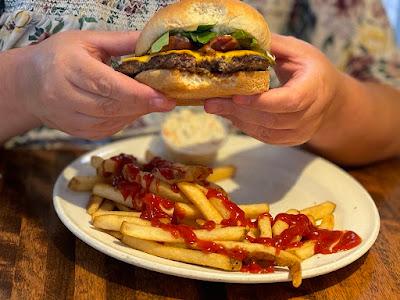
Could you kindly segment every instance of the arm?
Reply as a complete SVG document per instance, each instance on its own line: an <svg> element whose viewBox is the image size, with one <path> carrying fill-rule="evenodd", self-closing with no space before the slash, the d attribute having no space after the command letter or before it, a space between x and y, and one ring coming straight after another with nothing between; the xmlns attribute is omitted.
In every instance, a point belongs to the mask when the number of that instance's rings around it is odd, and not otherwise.
<svg viewBox="0 0 400 300"><path fill-rule="evenodd" d="M314 135L308 143L310 148L332 160L344 164L352 165L357 164L363 164L392 157L400 154L400 90L391 87L383 84L368 82L361 82L345 74L341 74L343 84L333 102L320 129Z"/></svg>
<svg viewBox="0 0 400 300"><path fill-rule="evenodd" d="M40 125L40 121L25 109L23 105L20 104L20 99L18 99L16 89L16 81L18 78L18 72L22 70L16 66L23 66L23 59L25 55L25 49L13 49L15 50L6 51L0 54L0 82L2 82L2 86L0 90L0 144L10 138L14 136L22 133L39 125Z"/></svg>

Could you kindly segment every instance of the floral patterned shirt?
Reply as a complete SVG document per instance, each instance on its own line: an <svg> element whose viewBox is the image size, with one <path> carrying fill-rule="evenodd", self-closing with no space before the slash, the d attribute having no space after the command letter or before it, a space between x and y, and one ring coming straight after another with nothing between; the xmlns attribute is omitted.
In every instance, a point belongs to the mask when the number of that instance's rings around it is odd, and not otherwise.
<svg viewBox="0 0 400 300"><path fill-rule="evenodd" d="M400 88L400 52L396 45L394 35L380 0L247 0L246 2L258 9L266 18L273 32L292 35L307 41L320 48L339 69L361 80L371 80L388 84ZM23 47L42 40L55 33L72 29L89 30L141 30L146 22L158 9L175 1L171 0L7 0L0 0L0 52L16 47ZM47 128L38 128L21 137L14 138L8 145L43 145L43 141L54 144L76 142L82 144L82 140L75 140L69 136ZM150 114L110 139L114 139L129 135L157 130L163 115L157 114Z"/></svg>

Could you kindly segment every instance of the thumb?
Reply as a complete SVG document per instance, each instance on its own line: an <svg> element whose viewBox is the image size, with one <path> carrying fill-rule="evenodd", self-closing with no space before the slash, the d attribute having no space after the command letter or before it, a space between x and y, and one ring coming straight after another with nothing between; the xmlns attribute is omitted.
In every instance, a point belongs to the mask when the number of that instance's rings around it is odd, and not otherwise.
<svg viewBox="0 0 400 300"><path fill-rule="evenodd" d="M133 54L136 44L137 40L141 32L137 31L114 32L106 31L91 31L88 35L88 40L91 44L97 48L101 49L111 56L120 56L129 54Z"/></svg>

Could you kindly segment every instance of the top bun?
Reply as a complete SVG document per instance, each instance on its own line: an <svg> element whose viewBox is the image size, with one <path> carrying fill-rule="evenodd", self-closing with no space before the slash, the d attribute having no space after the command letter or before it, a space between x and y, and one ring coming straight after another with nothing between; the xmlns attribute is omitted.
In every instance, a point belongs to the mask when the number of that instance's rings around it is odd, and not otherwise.
<svg viewBox="0 0 400 300"><path fill-rule="evenodd" d="M178 2L161 9L151 18L144 28L137 42L135 53L138 56L146 54L157 39L166 32L174 29L191 30L196 30L198 25L214 25L214 31L224 32L230 29L241 29L247 32L256 38L261 48L267 52L270 48L270 42L271 40L269 28L263 16L254 8L238 0L182 0Z"/></svg>

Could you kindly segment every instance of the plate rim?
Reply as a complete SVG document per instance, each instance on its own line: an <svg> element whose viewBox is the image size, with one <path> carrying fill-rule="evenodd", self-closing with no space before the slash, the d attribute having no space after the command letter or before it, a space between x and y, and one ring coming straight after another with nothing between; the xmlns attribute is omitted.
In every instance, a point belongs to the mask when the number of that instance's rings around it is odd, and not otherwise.
<svg viewBox="0 0 400 300"><path fill-rule="evenodd" d="M109 256L134 266L165 274L191 279L216 282L251 284L264 283L285 282L292 281L289 277L289 273L272 273L274 276L270 274L246 274L238 272L223 272L211 274L206 271L210 268L197 266L205 270L195 270L186 268L185 265L192 266L189 264L177 261L178 266L174 266L163 264L162 260L171 261L162 257L160 262L151 261L146 264L149 260L129 254L109 246L89 235L70 219L64 211L61 204L62 200L58 195L57 191L61 188L65 172L70 166L78 163L83 159L99 152L112 152L112 148L128 143L132 140L157 136L153 134L146 134L113 142L85 153L81 155L68 164L59 174L53 188L53 205L58 217L67 229L83 242L97 250ZM302 271L302 278L305 279L319 276L333 272L355 262L368 252L375 242L379 234L380 228L380 219L379 212L373 199L366 189L350 174L340 167L329 161L319 156L298 148L288 148L292 151L299 152L309 157L319 159L321 163L327 164L330 168L334 168L349 180L363 193L370 203L373 211L375 227L362 247L356 248L351 250L351 255L345 256L334 262ZM254 140L249 136L234 135L237 137ZM135 249L131 249L146 255L155 256ZM209 276L218 274L218 277Z"/></svg>

